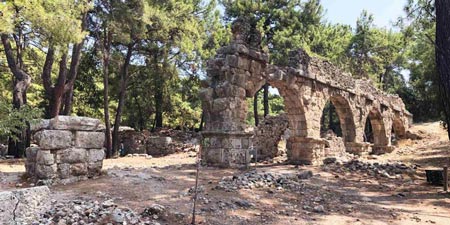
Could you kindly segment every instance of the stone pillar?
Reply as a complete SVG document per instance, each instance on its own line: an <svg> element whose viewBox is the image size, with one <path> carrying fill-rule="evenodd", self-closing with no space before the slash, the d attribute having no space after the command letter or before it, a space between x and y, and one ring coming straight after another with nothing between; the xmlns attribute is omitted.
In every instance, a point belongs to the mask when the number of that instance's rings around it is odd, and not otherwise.
<svg viewBox="0 0 450 225"><path fill-rule="evenodd" d="M326 140L322 139L303 137L290 137L287 142L288 155L288 159L289 163L294 164L320 165L325 156L325 148Z"/></svg>
<svg viewBox="0 0 450 225"><path fill-rule="evenodd" d="M203 138L202 145L202 155L203 163L207 165L225 167L247 167L250 160L249 151L251 146L250 138L254 132L248 132L246 122L247 110L246 98L253 97L256 92L266 82L263 76L268 59L268 55L263 53L259 46L255 45L255 34L247 22L241 19L236 22L232 25L233 35L233 39L230 44L219 49L215 58L208 62L206 88L201 90L200 97L202 99L203 113L205 125L202 134Z"/></svg>
<svg viewBox="0 0 450 225"><path fill-rule="evenodd" d="M35 132L34 138L37 143L38 147L29 147L26 151L27 156L26 167L27 175L36 180L48 180L54 183L69 183L100 175L105 152L103 148L105 137L104 133L97 131L100 124L100 120L84 117L58 116L37 126L33 127Z"/></svg>

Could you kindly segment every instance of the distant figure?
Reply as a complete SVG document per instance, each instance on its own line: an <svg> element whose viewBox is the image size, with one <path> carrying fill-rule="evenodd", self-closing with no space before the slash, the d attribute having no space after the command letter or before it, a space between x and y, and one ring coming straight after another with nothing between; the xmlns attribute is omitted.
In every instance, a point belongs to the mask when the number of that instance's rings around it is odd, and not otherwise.
<svg viewBox="0 0 450 225"><path fill-rule="evenodd" d="M126 152L125 154L125 149L123 141L121 141L119 151L119 156L121 156L121 157L125 156Z"/></svg>

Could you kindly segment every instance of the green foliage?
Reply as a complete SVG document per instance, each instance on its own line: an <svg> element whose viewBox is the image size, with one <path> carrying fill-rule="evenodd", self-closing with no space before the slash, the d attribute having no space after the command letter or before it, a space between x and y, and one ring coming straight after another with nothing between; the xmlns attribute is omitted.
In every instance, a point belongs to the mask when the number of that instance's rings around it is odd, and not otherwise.
<svg viewBox="0 0 450 225"><path fill-rule="evenodd" d="M284 109L285 111L284 99L277 93L273 93L269 92L268 101L269 99L269 115L274 116L279 115L285 112ZM247 124L252 126L255 125L254 111L253 98L247 98L247 103L248 109L247 113L246 122ZM261 118L262 119L264 115L263 102L263 92L262 90L258 92L258 116L261 122Z"/></svg>
<svg viewBox="0 0 450 225"><path fill-rule="evenodd" d="M0 118L2 118L0 121L0 140L5 140L9 137L16 141L17 141L17 136L14 134L21 133L27 126L27 122L32 123L34 119L39 119L42 115L42 110L35 108L26 105L19 109L13 109L10 104L0 99Z"/></svg>

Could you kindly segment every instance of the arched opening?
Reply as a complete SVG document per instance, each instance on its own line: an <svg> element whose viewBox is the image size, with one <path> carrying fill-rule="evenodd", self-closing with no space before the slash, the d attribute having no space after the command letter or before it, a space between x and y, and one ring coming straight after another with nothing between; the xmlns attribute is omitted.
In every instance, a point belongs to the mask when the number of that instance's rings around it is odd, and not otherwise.
<svg viewBox="0 0 450 225"><path fill-rule="evenodd" d="M278 89L267 84L258 90L253 98L247 98L248 109L246 119L247 126L253 128L255 135L253 139L253 145L254 149L252 153L252 157L254 161L269 160L273 159L273 158L286 155L286 139L287 141L286 133L289 123L285 113L285 109L284 100Z"/></svg>
<svg viewBox="0 0 450 225"><path fill-rule="evenodd" d="M397 139L399 139L404 138L404 137L406 134L406 128L403 122L398 114L396 114L393 119L393 125L392 130L393 128L393 133Z"/></svg>
<svg viewBox="0 0 450 225"><path fill-rule="evenodd" d="M327 133L333 132L337 136L342 138L344 142L355 142L355 125L352 112L350 106L348 102L344 97L340 96L332 96L323 108L322 112L321 121L321 136Z"/></svg>
<svg viewBox="0 0 450 225"><path fill-rule="evenodd" d="M337 114L335 106L330 102L332 101L328 101L325 106L322 112L321 123L320 131L321 135L322 138L326 136L327 135L335 135L339 137L342 137L342 131L339 118Z"/></svg>
<svg viewBox="0 0 450 225"><path fill-rule="evenodd" d="M367 142L371 143L375 146L386 146L389 144L389 140L386 134L385 125L381 114L379 110L375 108L370 111L365 123L364 136L364 141Z"/></svg>
<svg viewBox="0 0 450 225"><path fill-rule="evenodd" d="M321 134L321 138L325 139L325 153L327 156L331 156L343 154L346 150L345 142L354 142L355 138L355 126L353 118L353 114L351 110L350 106L348 102L344 97L340 96L332 96L328 101L323 108L322 112L320 128Z"/></svg>

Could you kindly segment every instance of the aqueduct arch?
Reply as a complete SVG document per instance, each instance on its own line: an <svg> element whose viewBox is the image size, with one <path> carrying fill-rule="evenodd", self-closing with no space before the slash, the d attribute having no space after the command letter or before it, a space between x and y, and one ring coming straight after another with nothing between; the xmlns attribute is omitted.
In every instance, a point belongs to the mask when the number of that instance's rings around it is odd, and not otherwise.
<svg viewBox="0 0 450 225"><path fill-rule="evenodd" d="M240 167L248 165L250 159L248 150L252 148L251 133L247 131L245 122L247 109L246 97L253 97L257 90L266 82L278 89L285 102L285 109L291 131L291 136L288 140L287 147L289 161L294 164L304 163L311 164L320 164L325 154L324 148L325 142L320 136L320 121L323 109L328 100L332 101L337 111L343 132L346 150L355 154L367 153L372 150L376 153L381 153L393 150L390 141L391 130L393 123L402 132L401 127L408 129L412 116L406 109L402 101L398 96L388 95L376 89L370 81L353 79L350 74L346 74L327 61L312 57L302 50L290 52L288 66L278 66L269 64L269 56L261 50L259 34L244 21L239 19L232 25L233 39L230 44L219 49L215 58L208 61L206 88L201 91L200 95L203 105L205 127L203 132L202 153L202 159L206 164L224 167ZM376 143L372 146L363 140L365 123L368 116L372 119L376 127Z"/></svg>

